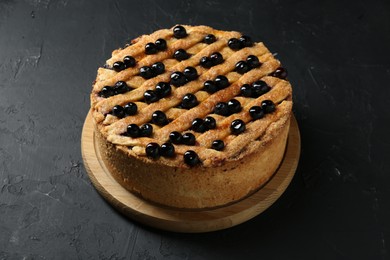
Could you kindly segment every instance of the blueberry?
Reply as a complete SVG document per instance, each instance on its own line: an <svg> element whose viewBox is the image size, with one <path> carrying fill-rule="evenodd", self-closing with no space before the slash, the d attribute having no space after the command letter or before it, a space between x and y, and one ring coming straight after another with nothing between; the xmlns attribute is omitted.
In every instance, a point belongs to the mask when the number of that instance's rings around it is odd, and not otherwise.
<svg viewBox="0 0 390 260"><path fill-rule="evenodd" d="M177 50L176 50L174 54L174 58L179 61L185 60L189 58L191 56L183 49L179 49Z"/></svg>
<svg viewBox="0 0 390 260"><path fill-rule="evenodd" d="M124 116L124 112L123 107L119 105L115 105L113 108L111 113L113 113L111 114L119 118L123 118Z"/></svg>
<svg viewBox="0 0 390 260"><path fill-rule="evenodd" d="M193 67L188 67L184 69L183 73L184 75L187 79L189 81L195 80L198 76L197 70Z"/></svg>
<svg viewBox="0 0 390 260"><path fill-rule="evenodd" d="M245 85L242 85L240 89L241 93L242 96L247 97L251 97L252 95L252 89L251 85L247 84L243 84Z"/></svg>
<svg viewBox="0 0 390 260"><path fill-rule="evenodd" d="M235 99L230 99L232 100L228 101L227 106L228 106L229 114L237 113L241 111L242 108L240 103L239 101Z"/></svg>
<svg viewBox="0 0 390 260"><path fill-rule="evenodd" d="M209 34L205 36L203 40L204 43L209 44L214 43L216 41L216 37L212 34Z"/></svg>
<svg viewBox="0 0 390 260"><path fill-rule="evenodd" d="M267 84L267 83L261 80L259 80L252 83L252 97L256 98L266 93L270 90L270 88Z"/></svg>
<svg viewBox="0 0 390 260"><path fill-rule="evenodd" d="M271 72L271 76L280 78L281 79L286 79L288 74L287 70L284 68L281 67L277 68L272 74Z"/></svg>
<svg viewBox="0 0 390 260"><path fill-rule="evenodd" d="M216 121L213 117L209 116L207 116L204 120L204 124L207 129L209 130L211 129L215 129L216 127Z"/></svg>
<svg viewBox="0 0 390 260"><path fill-rule="evenodd" d="M191 93L189 93L183 96L181 106L185 109L189 109L194 107L198 105L198 101L195 95Z"/></svg>
<svg viewBox="0 0 390 260"><path fill-rule="evenodd" d="M173 33L175 38L180 39L186 37L187 35L186 29L182 26L180 25L173 27Z"/></svg>
<svg viewBox="0 0 390 260"><path fill-rule="evenodd" d="M146 146L145 151L147 156L152 159L158 159L156 158L160 157L160 146L156 143L150 143Z"/></svg>
<svg viewBox="0 0 390 260"><path fill-rule="evenodd" d="M127 57L124 57L123 61L125 65L126 68L130 67L134 67L136 65L136 61L134 57L130 56L125 56Z"/></svg>
<svg viewBox="0 0 390 260"><path fill-rule="evenodd" d="M245 124L241 119L237 119L233 121L232 122L230 128L230 129L232 133L233 134L237 135L245 131L246 127L245 128Z"/></svg>
<svg viewBox="0 0 390 260"><path fill-rule="evenodd" d="M201 58L200 61L200 65L205 68L211 68L213 66L213 62L209 57L205 56Z"/></svg>
<svg viewBox="0 0 390 260"><path fill-rule="evenodd" d="M148 55L152 54L156 54L158 51L157 47L154 43L150 42L146 44L145 47L145 53Z"/></svg>
<svg viewBox="0 0 390 260"><path fill-rule="evenodd" d="M217 92L218 90L218 89L215 83L213 82L215 81L208 80L204 82L204 90L209 93L211 94Z"/></svg>
<svg viewBox="0 0 390 260"><path fill-rule="evenodd" d="M212 60L213 65L217 65L223 63L223 56L218 52L216 52L210 55L211 62Z"/></svg>
<svg viewBox="0 0 390 260"><path fill-rule="evenodd" d="M116 72L119 72L125 69L125 64L123 62L119 61L115 62L114 61L113 68Z"/></svg>
<svg viewBox="0 0 390 260"><path fill-rule="evenodd" d="M264 114L264 110L259 106L254 106L249 109L249 113L253 120L255 120L263 118Z"/></svg>
<svg viewBox="0 0 390 260"><path fill-rule="evenodd" d="M216 140L212 142L212 144L211 148L219 151L223 150L225 145L224 146L224 142L221 140Z"/></svg>
<svg viewBox="0 0 390 260"><path fill-rule="evenodd" d="M97 94L102 97L107 98L113 95L114 95L114 91L112 87L108 86L104 86L106 87L103 87L99 93Z"/></svg>
<svg viewBox="0 0 390 260"><path fill-rule="evenodd" d="M146 90L144 93L144 99L147 104L153 103L158 101L159 99L159 98L156 92L152 90Z"/></svg>
<svg viewBox="0 0 390 260"><path fill-rule="evenodd" d="M200 163L200 160L197 154L193 151L191 150L189 150L185 152L183 157L186 164L190 166L194 166Z"/></svg>
<svg viewBox="0 0 390 260"><path fill-rule="evenodd" d="M186 109L189 109L194 107L198 105L198 101L195 95L191 93L189 93L184 96L183 95L181 106Z"/></svg>
<svg viewBox="0 0 390 260"><path fill-rule="evenodd" d="M157 110L152 115L151 121L152 123L160 126L164 126L164 125L168 124L168 120L164 112Z"/></svg>
<svg viewBox="0 0 390 260"><path fill-rule="evenodd" d="M165 143L161 145L161 147L160 152L162 156L167 157L174 157L175 155L175 150L174 146L170 143Z"/></svg>
<svg viewBox="0 0 390 260"><path fill-rule="evenodd" d="M186 145L191 145L189 146L195 145L196 140L194 135L191 133L184 133L182 137L182 143Z"/></svg>
<svg viewBox="0 0 390 260"><path fill-rule="evenodd" d="M205 132L207 130L205 125L204 124L204 120L200 118L197 118L193 120L191 128L193 131L201 133Z"/></svg>
<svg viewBox="0 0 390 260"><path fill-rule="evenodd" d="M149 79L155 77L155 75L152 69L150 69L152 68L148 66L144 66L140 68L140 76L144 78L145 79Z"/></svg>
<svg viewBox="0 0 390 260"><path fill-rule="evenodd" d="M151 136L153 131L153 127L152 125L147 123L147 124L142 125L140 128L140 136L143 137L149 137Z"/></svg>
<svg viewBox="0 0 390 260"><path fill-rule="evenodd" d="M175 86L178 87L183 85L187 83L187 79L186 78L182 72L177 71L173 73L172 72L170 79L171 77L170 83Z"/></svg>
<svg viewBox="0 0 390 260"><path fill-rule="evenodd" d="M165 50L167 48L167 44L165 40L160 38L156 40L155 43L156 48L161 51Z"/></svg>
<svg viewBox="0 0 390 260"><path fill-rule="evenodd" d="M128 92L130 90L126 83L127 82L122 81L118 81L117 83L116 81L114 88L113 87L115 94L122 94Z"/></svg>
<svg viewBox="0 0 390 260"><path fill-rule="evenodd" d="M151 67L152 70L155 75L158 75L164 73L165 69L165 65L161 62L158 62L154 63Z"/></svg>
<svg viewBox="0 0 390 260"><path fill-rule="evenodd" d="M258 58L257 57L253 55L249 55L247 58L247 63L249 66L249 67L253 69L254 68L256 68L262 65Z"/></svg>
<svg viewBox="0 0 390 260"><path fill-rule="evenodd" d="M236 63L235 68L235 69L238 73L243 74L249 71L250 69L250 68L247 63L246 61L240 61Z"/></svg>
<svg viewBox="0 0 390 260"><path fill-rule="evenodd" d="M127 115L135 115L137 112L137 105L135 103L131 102L130 102L124 106L124 113Z"/></svg>
<svg viewBox="0 0 390 260"><path fill-rule="evenodd" d="M224 116L228 116L229 115L229 111L227 103L223 102L218 102L220 103L217 103L214 109L214 113L220 115Z"/></svg>
<svg viewBox="0 0 390 260"><path fill-rule="evenodd" d="M275 109L275 104L270 100L265 100L261 102L261 107L266 114L274 112L276 108Z"/></svg>
<svg viewBox="0 0 390 260"><path fill-rule="evenodd" d="M243 35L239 38L240 43L241 41L241 46L244 47L249 47L253 46L253 42L251 38L249 36Z"/></svg>
<svg viewBox="0 0 390 260"><path fill-rule="evenodd" d="M127 132L128 136L132 137L134 138L139 137L140 133L140 127L139 129L138 125L134 124L129 124L127 128Z"/></svg>
<svg viewBox="0 0 390 260"><path fill-rule="evenodd" d="M232 38L228 40L228 46L233 50L238 50L242 48L242 43L236 38Z"/></svg>
<svg viewBox="0 0 390 260"><path fill-rule="evenodd" d="M219 90L223 89L229 86L230 84L228 79L226 79L228 78L222 75L220 75L216 77L214 81L216 85Z"/></svg>
<svg viewBox="0 0 390 260"><path fill-rule="evenodd" d="M175 131L174 131L170 133L169 137L170 141L174 144L181 144L182 142L182 136L179 132Z"/></svg>
<svg viewBox="0 0 390 260"><path fill-rule="evenodd" d="M165 97L171 94L171 87L169 83L165 82L160 82L156 85L155 90L155 91L158 97L161 98Z"/></svg>

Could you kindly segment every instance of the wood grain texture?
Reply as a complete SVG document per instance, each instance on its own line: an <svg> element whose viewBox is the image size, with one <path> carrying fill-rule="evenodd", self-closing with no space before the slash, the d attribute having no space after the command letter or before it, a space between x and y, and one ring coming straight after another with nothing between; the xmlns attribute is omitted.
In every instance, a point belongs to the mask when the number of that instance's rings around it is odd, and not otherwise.
<svg viewBox="0 0 390 260"><path fill-rule="evenodd" d="M81 143L82 154L85 166L92 182L101 195L111 204L121 212L132 219L153 227L171 231L192 233L213 231L228 228L244 222L256 216L265 210L270 206L281 196L288 186L295 172L298 163L300 152L300 136L298 126L294 117L292 118L287 146L284 158L279 168L271 180L262 188L250 196L230 205L214 209L196 210L185 210L175 209L153 204L142 199L134 195L121 186L111 175L101 158L98 147L95 142L93 122L90 113L86 117L83 129Z"/></svg>

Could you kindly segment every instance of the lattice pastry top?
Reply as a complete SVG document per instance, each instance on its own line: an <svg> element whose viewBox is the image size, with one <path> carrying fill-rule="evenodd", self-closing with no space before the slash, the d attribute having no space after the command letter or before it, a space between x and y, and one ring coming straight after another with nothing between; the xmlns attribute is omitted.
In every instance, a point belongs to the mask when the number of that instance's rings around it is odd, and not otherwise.
<svg viewBox="0 0 390 260"><path fill-rule="evenodd" d="M178 26L168 29L160 30L133 40L129 46L114 51L104 67L98 69L98 73L91 95L91 106L94 119L98 129L109 141L128 152L132 156L155 163L181 167L211 167L221 165L224 161L237 160L249 152L246 148L255 141L258 149L265 147L275 131L289 120L292 107L292 91L290 83L286 80L287 72L262 43L255 43L247 36L243 36L237 32L220 31L204 26Z"/></svg>

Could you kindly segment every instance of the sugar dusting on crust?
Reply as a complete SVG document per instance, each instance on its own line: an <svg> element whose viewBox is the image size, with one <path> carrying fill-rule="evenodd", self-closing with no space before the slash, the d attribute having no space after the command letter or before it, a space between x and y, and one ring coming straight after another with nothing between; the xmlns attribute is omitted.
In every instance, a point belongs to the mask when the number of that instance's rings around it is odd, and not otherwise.
<svg viewBox="0 0 390 260"><path fill-rule="evenodd" d="M189 149L197 152L202 161L201 167L213 167L222 165L226 162L239 160L260 149L266 149L267 145L278 134L278 130L290 121L292 103L291 99L292 91L290 83L284 80L267 76L281 65L262 43L258 43L253 47L235 51L226 46L227 39L234 37L240 37L241 33L218 31L206 26L184 26L188 33L188 37L181 39L172 38L172 30L160 30L150 35L141 36L132 41L133 45L114 51L112 58L106 61L109 66L128 55L134 56L138 62L136 67L117 72L109 69L99 68L97 77L91 95L91 109L96 127L106 139L131 156L148 163L166 165L174 167L188 167L183 163L182 154ZM152 160L146 157L144 147L151 142L163 143L168 141L168 136L171 131L178 130L182 132L188 132L193 119L198 117L202 118L211 114L215 104L221 101L227 101L237 96L242 85L259 79L265 80L271 88L270 92L248 103L243 112L220 120L216 130L211 130L199 135L197 145L193 146L175 145L177 155L174 159L163 158ZM181 71L188 66L193 66L202 72L198 79L176 89L174 94L157 102L141 108L139 114L121 119L107 114L113 106L118 104L122 105L130 101L141 101L145 90L153 89L158 81L169 81L170 74L174 71ZM202 104L192 109L179 111L176 107L181 101L181 97L187 93L199 93L203 87L203 81L212 80L220 74L228 76L231 84L227 89L219 91L211 95L202 91ZM157 110L162 110L167 114L175 117L171 124L163 127L156 126L154 135L150 138L133 138L122 135L128 124L133 123L140 125L149 122L150 114ZM277 105L275 113L267 114L263 119L252 121L247 112L250 106L259 105L263 99L270 99ZM167 58L166 72L154 78L146 80L137 75L140 66L149 65ZM98 93L104 85L114 85L119 79L129 83L134 90L105 99L98 96ZM261 67L241 75L233 71L237 61L244 60L249 55L256 55L263 64ZM206 70L198 66L200 57L210 54L217 51L225 53L224 63ZM159 38L167 39L168 49L155 55L144 55L144 45L149 42L153 42ZM247 123L247 129L243 134L231 137L229 130L229 122L236 117L243 118ZM179 48L199 50L199 53L193 53L190 59L179 62L171 58L174 51ZM217 137L227 142L224 150L220 152L209 148L212 141ZM202 38L208 34L215 34L220 40L210 45L200 43Z"/></svg>

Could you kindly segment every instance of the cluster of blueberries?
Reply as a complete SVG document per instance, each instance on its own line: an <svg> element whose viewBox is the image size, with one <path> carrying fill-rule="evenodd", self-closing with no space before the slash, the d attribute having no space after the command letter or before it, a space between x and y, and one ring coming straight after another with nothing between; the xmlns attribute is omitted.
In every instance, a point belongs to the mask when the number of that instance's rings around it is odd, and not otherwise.
<svg viewBox="0 0 390 260"><path fill-rule="evenodd" d="M195 145L195 136L191 133L184 133L183 135L176 131L170 133L169 138L169 142L163 143L161 146L157 143L153 142L148 144L145 149L146 154L149 158L156 159L161 156L166 157L175 157L175 149L173 144ZM194 151L190 150L184 153L184 160L187 165L194 166L200 162L198 155Z"/></svg>
<svg viewBox="0 0 390 260"><path fill-rule="evenodd" d="M175 155L175 150L174 146L170 143L169 142L165 143L160 146L158 143L152 142L147 145L145 149L146 154L149 158L156 159L160 157L160 156L167 157L174 157ZM189 150L184 153L183 157L186 164L190 166L194 166L200 163L200 160L198 156L194 151L190 150Z"/></svg>
<svg viewBox="0 0 390 260"><path fill-rule="evenodd" d="M166 143L160 146L156 143L152 143L147 146L146 153L148 157L155 159L160 156L171 157L174 155L174 147L171 143L176 144L195 145L196 141L195 136L191 133L185 133L182 135L178 132L174 131L169 135L170 143ZM240 112L242 109L240 102L236 99L232 99L226 103L227 102L220 102L215 106L214 113L225 116ZM261 119L265 114L275 112L275 104L270 100L265 100L261 102L260 106L254 106L250 108L249 113L253 120ZM153 129L152 125L148 123L140 127L135 124L128 125L126 135L134 138L139 137L149 137L152 135ZM216 128L216 121L213 117L209 116L204 119L196 118L192 123L191 130L202 133L209 130ZM114 106L112 113L115 116L121 118L128 115L134 115L137 111L137 105L131 101L123 107L119 105ZM161 126L166 125L169 121L164 112L158 110L152 114L151 123ZM231 133L236 135L240 134L246 130L246 126L244 121L240 119L236 119L231 122L230 129ZM192 166L200 162L196 152L190 151L190 153L186 153L184 161L188 164ZM214 140L210 148L220 151L224 149L224 142L221 140ZM164 86L169 86L169 84L161 81L156 87L156 92L164 92ZM264 82L257 81L251 85L256 89L258 85L267 86L266 92L271 88ZM191 94L196 100L196 97L190 93L186 95L190 100ZM166 95L168 92L166 89L165 91ZM183 101L186 100L183 96Z"/></svg>
<svg viewBox="0 0 390 260"><path fill-rule="evenodd" d="M134 67L136 64L136 60L131 56L127 56L125 57L124 57L123 61L118 61L113 63L113 69L117 72L119 72L127 68Z"/></svg>
<svg viewBox="0 0 390 260"><path fill-rule="evenodd" d="M262 101L260 106L253 106L249 109L249 113L253 120L255 120L263 118L265 114L271 113L275 111L275 104L270 100L266 100Z"/></svg>
<svg viewBox="0 0 390 260"><path fill-rule="evenodd" d="M160 146L159 144L153 142L148 144L145 149L146 154L149 158L156 159L161 156L168 157L173 157L175 154L175 147L171 144L176 144L195 145L196 139L192 133L186 133L182 134L176 131L170 133L169 138L169 142L165 143ZM262 118L264 114L273 112L275 109L275 104L270 100L264 100L261 104L261 106L253 106L249 111L251 117L255 120ZM209 129L214 129L216 125L215 119L211 117L207 117L203 120L198 118L193 121L192 125L192 129L197 132L203 132ZM231 122L230 129L231 133L237 135L245 131L246 127L244 121L240 119L236 119ZM185 164L192 166L200 163L200 160L196 152L189 150L183 156ZM223 140L214 140L212 143L211 148L219 151L223 150L225 146Z"/></svg>
<svg viewBox="0 0 390 260"><path fill-rule="evenodd" d="M154 43L150 42L145 45L145 54L149 55L158 53L159 51L163 51L167 49L167 44L166 40L159 38ZM125 69L130 67L134 67L136 64L136 60L131 56L127 56L122 60L124 61L117 61L113 63L112 69L113 69L117 72L119 72ZM174 37L179 39L187 36L187 33L184 27L180 26L177 26L173 29ZM140 70L140 74L142 74L141 72Z"/></svg>
<svg viewBox="0 0 390 260"><path fill-rule="evenodd" d="M156 54L157 52L166 50L167 48L167 44L165 40L160 38L156 40L155 43L150 42L145 45L145 53L148 55L152 54Z"/></svg>
<svg viewBox="0 0 390 260"><path fill-rule="evenodd" d="M107 98L114 95L126 93L132 89L123 81L117 81L114 86L104 86L98 94L98 95L102 97Z"/></svg>
<svg viewBox="0 0 390 260"><path fill-rule="evenodd" d="M137 124L131 124L127 126L127 130L125 135L129 136L133 138L142 137L149 137L151 136L153 131L153 127L151 124L147 123L139 127Z"/></svg>
<svg viewBox="0 0 390 260"><path fill-rule="evenodd" d="M194 67L188 67L182 72L178 71L171 73L170 82L159 82L154 89L145 91L144 96L144 101L149 104L157 101L171 94L171 85L179 87L199 77L197 71ZM149 143L145 149L146 155L154 160L160 157L175 157L175 148L173 144L182 144L191 146L196 144L196 137L191 133L180 133L176 131L170 133L168 142L161 145L154 143ZM164 126L170 122L164 112L157 110L152 115L150 122L139 126L135 124L128 125L125 135L132 137L150 137L153 132L153 124ZM257 98L272 89L264 81L258 80L251 84L244 84L240 89L242 96ZM239 101L234 98L227 102L219 102L215 107L213 113L226 116L242 111L242 107ZM251 107L249 113L253 120L261 119L265 114L275 112L275 104L270 100L263 100L260 105ZM211 94L229 86L230 82L225 76L219 75L213 80L206 80L203 90ZM216 121L211 115L203 119L199 118L194 119L191 127L193 131L201 133L216 128ZM124 81L119 81L113 86L104 86L98 95L106 98L118 94L122 94L131 90ZM239 61L235 66L235 71L241 74L263 65L255 55L249 55L245 61ZM157 62L151 66L144 66L140 68L140 76L149 79L163 73L165 69L163 62ZM111 114L120 118L137 113L137 105L131 102L123 106L117 105L112 109ZM250 37L244 35L239 38L230 38L227 45L234 50L250 47L254 44ZM208 68L223 63L224 59L218 51L208 56L202 57L199 64L203 67ZM163 39L158 39L154 43L150 42L145 45L145 52L148 56L167 49L167 42ZM130 56L126 56L122 61L118 61L113 64L113 69L117 72L136 65L136 60ZM180 107L189 109L199 104L195 94L189 93L182 98ZM191 166L198 165L201 161L195 151L189 150L183 156L185 164ZM237 135L245 131L246 127L244 121L240 119L231 121L230 128L231 133ZM173 28L173 34L175 38L180 39L188 35L185 28L179 25ZM187 59L191 56L184 49L179 49L174 52L174 58L180 61ZM279 68L269 75L283 79L287 78L287 71L283 68ZM212 142L211 148L220 151L226 146L222 140L216 140ZM210 44L216 41L216 37L210 33L204 37L203 43Z"/></svg>
<svg viewBox="0 0 390 260"><path fill-rule="evenodd" d="M254 43L253 43L252 39L249 36L243 35L238 39L236 38L232 38L228 40L228 46L233 50L239 50L246 47L252 47Z"/></svg>
<svg viewBox="0 0 390 260"><path fill-rule="evenodd" d="M164 63L160 62L156 62L151 66L145 66L141 67L139 71L139 75L145 79L149 79L161 74L164 73L165 69L165 67Z"/></svg>
<svg viewBox="0 0 390 260"><path fill-rule="evenodd" d="M262 64L257 57L253 55L249 55L246 60L247 61L240 61L236 63L235 67L235 71L241 74L244 74L252 69L256 68L261 66Z"/></svg>
<svg viewBox="0 0 390 260"><path fill-rule="evenodd" d="M220 64L223 63L224 60L222 54L221 54L218 52L213 52L209 57L205 56L200 59L200 65L204 68L210 68L212 67Z"/></svg>
<svg viewBox="0 0 390 260"><path fill-rule="evenodd" d="M111 114L119 118L123 118L127 116L135 115L137 112L138 108L136 104L132 102L130 102L125 105L126 106L116 105L114 106L111 112Z"/></svg>
<svg viewBox="0 0 390 260"><path fill-rule="evenodd" d="M214 109L214 113L220 115L224 116L228 116L232 114L240 112L242 108L241 105L241 104L238 100L234 99L232 99L227 102L221 102L217 103Z"/></svg>
<svg viewBox="0 0 390 260"><path fill-rule="evenodd" d="M186 67L183 72L177 71L173 72L170 77L170 83L176 87L179 87L185 85L187 82L192 81L198 78L198 74L197 71L194 67L188 66L190 67Z"/></svg>
<svg viewBox="0 0 390 260"><path fill-rule="evenodd" d="M190 81L195 80L198 76L196 69L192 67L186 67L183 72L176 71L171 74L171 78L170 83L164 82L160 82L156 85L155 90L149 90L145 91L144 95L144 99L147 104L156 102L162 98L167 96L171 94L171 84L177 87L181 86L185 84ZM189 93L184 96L182 102L181 107L188 109L197 106L198 102L195 95Z"/></svg>
<svg viewBox="0 0 390 260"><path fill-rule="evenodd" d="M149 104L152 103L156 102L160 99L165 97L171 94L171 86L169 83L165 82L160 82L156 85L155 90L146 90L144 93L144 98L145 102Z"/></svg>
<svg viewBox="0 0 390 260"><path fill-rule="evenodd" d="M196 132L202 133L212 129L215 129L216 127L216 121L213 117L209 116L208 115L205 119L199 118L194 119L191 126L191 129Z"/></svg>
<svg viewBox="0 0 390 260"><path fill-rule="evenodd" d="M229 86L230 84L230 83L227 77L222 75L218 75L213 81L211 80L204 81L203 90L209 93L210 94L212 94Z"/></svg>
<svg viewBox="0 0 390 260"><path fill-rule="evenodd" d="M245 97L249 97L256 98L266 93L271 89L267 84L267 83L261 80L257 80L251 84L245 84L241 86L240 91L241 95Z"/></svg>
<svg viewBox="0 0 390 260"><path fill-rule="evenodd" d="M145 149L146 154L149 158L156 159L160 157L160 156L167 157L174 157L175 155L175 149L173 145L169 142L167 142L161 145L161 146L157 143L153 142L147 145Z"/></svg>
<svg viewBox="0 0 390 260"><path fill-rule="evenodd" d="M253 46L253 42L249 36L242 35L239 39L235 38L229 39L228 44L229 47L234 50L238 50L245 47L249 47ZM145 45L145 54L150 55L158 53L160 51L165 51L167 48L167 44L166 40L159 38L154 43L150 42ZM140 68L140 75L146 79L149 79L164 72L164 68L162 63L158 63L155 67L144 66ZM223 58L221 54L216 52L207 57L207 56L200 58L200 65L205 68L210 68L223 62ZM112 67L115 71L119 72L127 68L133 67L136 65L136 61L134 57L130 56L126 56L122 61L115 61ZM174 37L178 39L184 38L188 35L186 30L183 26L177 25L179 26L174 27L173 32ZM180 61L188 59L191 55L187 53L185 49L179 49L174 52L174 58ZM209 34L204 37L203 42L207 44L215 43L216 38L213 34ZM241 71L245 70L248 66L240 62L240 66L236 66L237 71Z"/></svg>

